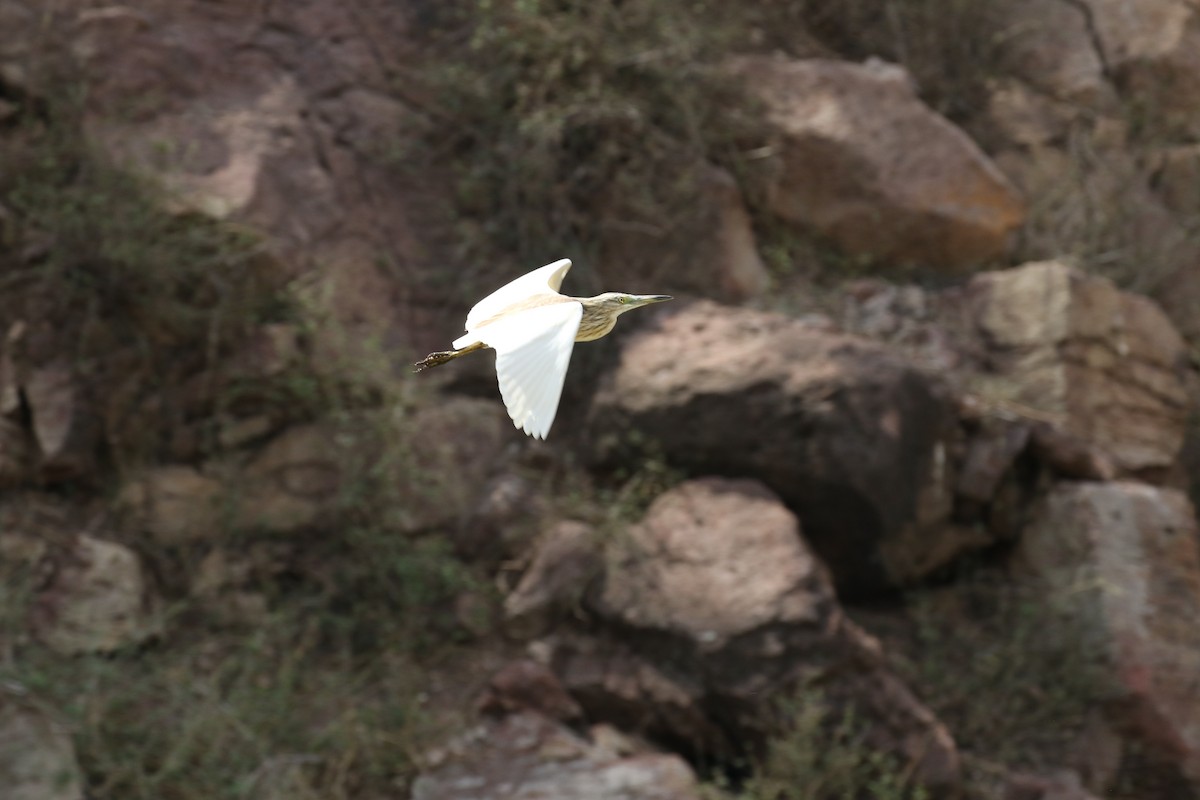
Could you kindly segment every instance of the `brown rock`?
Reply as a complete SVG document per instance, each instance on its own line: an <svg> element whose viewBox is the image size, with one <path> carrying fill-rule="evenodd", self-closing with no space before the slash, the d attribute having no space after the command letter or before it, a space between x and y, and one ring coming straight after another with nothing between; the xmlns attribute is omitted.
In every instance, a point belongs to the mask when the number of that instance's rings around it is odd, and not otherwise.
<svg viewBox="0 0 1200 800"><path fill-rule="evenodd" d="M712 207L704 223L712 242L700 240L696 243L702 257L693 265L705 286L718 288L716 297L733 302L759 297L766 292L770 284L770 276L758 253L757 243L750 217L735 179L725 169L710 167L702 172L704 193L711 199Z"/></svg>
<svg viewBox="0 0 1200 800"><path fill-rule="evenodd" d="M1034 426L1031 441L1031 450L1041 461L1064 478L1107 481L1117 477L1117 470L1111 459L1094 443L1049 424L1042 423Z"/></svg>
<svg viewBox="0 0 1200 800"><path fill-rule="evenodd" d="M339 373L361 357L380 357L382 346L409 339L412 316L403 303L421 281L414 275L428 254L419 251L414 218L430 218L428 199L439 187L414 188L412 173L392 168L387 157L398 141L426 124L424 116L397 97L394 76L413 69L409 8L377 3L355 10L308 0L276 7L238 4L220 9L150 0L128 14L89 15L86 7L63 8L53 30L65 40L89 78L87 133L113 160L156 178L169 192L172 210L228 220L263 234L265 249L294 275L302 275L317 366ZM367 372L385 380L386 370ZM127 98L142 98L132 109Z"/></svg>
<svg viewBox="0 0 1200 800"><path fill-rule="evenodd" d="M289 756L276 756L266 759L245 781L245 796L254 800L321 800L321 793L314 788L309 772L320 759L317 755L302 754Z"/></svg>
<svg viewBox="0 0 1200 800"><path fill-rule="evenodd" d="M1035 90L1020 80L1008 79L998 81L990 87L986 111L986 118L989 128L987 135L998 144L1028 148L1042 147L1063 141L1080 117L1079 106L1052 98Z"/></svg>
<svg viewBox="0 0 1200 800"><path fill-rule="evenodd" d="M672 286L673 290L730 302L737 302L761 296L769 286L770 276L758 253L756 237L742 194L734 178L725 170L708 163L701 162L678 167L695 185L687 211L673 220L664 220L661 227L621 224L618 218L638 215L610 209L611 220L603 229L601 270L606 282L639 291L638 286L647 287L653 281Z"/></svg>
<svg viewBox="0 0 1200 800"><path fill-rule="evenodd" d="M34 447L28 432L21 424L5 417L0 417L0 487L9 488L25 483L30 477L31 454Z"/></svg>
<svg viewBox="0 0 1200 800"><path fill-rule="evenodd" d="M1173 213L1186 217L1200 216L1200 144L1187 144L1166 147L1151 154L1149 167L1151 184L1156 193Z"/></svg>
<svg viewBox="0 0 1200 800"><path fill-rule="evenodd" d="M798 61L758 56L735 59L730 68L765 106L768 120L778 134L778 177L768 190L769 207L783 218L814 228L849 252L883 260L927 264L954 269L968 268L1002 255L1025 216L1025 204L1010 183L964 133L921 103L903 69L876 61L863 65L820 59Z"/></svg>
<svg viewBox="0 0 1200 800"><path fill-rule="evenodd" d="M681 750L706 756L727 756L737 751L736 741L706 705L707 690L701 680L665 665L660 668L652 658L641 655L620 638L557 633L547 641L552 667L566 688L593 719L600 719L623 730L672 744Z"/></svg>
<svg viewBox="0 0 1200 800"><path fill-rule="evenodd" d="M956 432L953 405L941 382L896 357L883 347L861 339L817 330L787 317L699 302L650 318L659 322L626 340L617 368L605 378L591 409L591 430L603 432L595 448L601 459L616 451L625 431L633 429L655 441L669 461L694 473L734 474L757 478L779 494L799 515L812 546L832 570L841 591L865 593L896 583L881 555L882 544L911 529L935 551L938 527L951 513L953 478L947 451Z"/></svg>
<svg viewBox="0 0 1200 800"><path fill-rule="evenodd" d="M1078 776L1071 772L1066 771L1048 775L1038 775L1022 773L1014 774L1007 777L1003 800L1099 800L1096 796L1083 787Z"/></svg>
<svg viewBox="0 0 1200 800"><path fill-rule="evenodd" d="M494 469L511 427L501 405L485 401L457 398L418 411L409 419L397 420L382 414L364 414L292 427L273 437L243 464L231 462L207 464L202 471L182 464L156 468L132 479L120 492L117 505L128 525L170 544L221 539L228 531L254 529L284 535L331 522L348 491L372 485L383 493L379 501L390 505L392 522L411 532L459 522L469 509Z"/></svg>
<svg viewBox="0 0 1200 800"><path fill-rule="evenodd" d="M1099 110L1116 108L1116 93L1107 78L1104 54L1097 49L1090 28L1087 9L1083 4L1056 0L1016 0L1005 5L1010 23L1006 29L1002 48L1005 66L1028 84L1058 100Z"/></svg>
<svg viewBox="0 0 1200 800"><path fill-rule="evenodd" d="M700 800L700 790L693 772L678 755L648 754L622 757L591 743L539 714L524 712L485 722L430 756L431 763L417 779L412 788L412 800L464 800L478 796L486 786L486 796L498 800L594 800L598 798L620 798L624 800Z"/></svg>
<svg viewBox="0 0 1200 800"><path fill-rule="evenodd" d="M136 553L119 544L80 534L71 549L58 560L50 584L38 594L32 612L33 630L38 639L55 651L66 655L112 651L141 642L158 633L161 624L157 614L158 601L150 585L148 576Z"/></svg>
<svg viewBox="0 0 1200 800"><path fill-rule="evenodd" d="M1119 291L1109 280L1088 276L1060 262L1052 261L976 276L962 293L946 304L957 316L962 337L984 353L982 369L974 383L979 393L991 401L1030 411L1029 416L1050 421L1085 444L1108 454L1119 468L1130 470L1168 467L1181 449L1188 404L1185 386L1185 345L1163 312L1149 299Z"/></svg>
<svg viewBox="0 0 1200 800"><path fill-rule="evenodd" d="M1200 617L1200 538L1192 508L1183 494L1132 482L1060 484L1034 510L1033 520L1022 534L1018 551L1019 563L1042 582L1049 601L1071 612L1085 642L1096 645L1106 657L1109 670L1123 697L1116 710L1125 726L1176 766L1194 782L1200 782L1200 710L1194 701L1200 694L1200 629L1193 622Z"/></svg>
<svg viewBox="0 0 1200 800"><path fill-rule="evenodd" d="M844 619L825 570L804 545L795 517L758 483L744 480L702 479L687 482L659 497L624 539L615 540L605 584L589 596L589 608L636 644L634 657L624 656L624 663L593 666L590 683L578 646L556 654L567 685L594 716L619 707L626 725L645 701L653 697L661 708L643 709L640 723L700 750L758 738L770 730L771 703L799 682L817 681L841 704L854 707L866 722L872 741L904 758L918 781L943 788L958 782L958 756L949 734L883 665L878 643ZM693 722L699 714L711 721L705 726Z"/></svg>
<svg viewBox="0 0 1200 800"><path fill-rule="evenodd" d="M490 400L454 397L439 399L435 405L422 408L401 424L398 439L390 447L403 452L384 465L397 492L396 500L402 509L406 529L414 531L453 525L465 519L478 504L482 491L501 463L505 447L518 437L501 403Z"/></svg>
<svg viewBox="0 0 1200 800"><path fill-rule="evenodd" d="M1155 130L1177 135L1200 136L1200 10L1191 0L1140 0L1135 4L1114 0L1081 0L1087 8L1105 60L1124 96L1143 113L1152 116Z"/></svg>
<svg viewBox="0 0 1200 800"><path fill-rule="evenodd" d="M207 553L191 577L189 596L203 607L212 621L234 627L259 626L268 623L269 601L262 588L270 584L290 563L282 543L264 542L251 547L248 552L235 552L219 547L214 548Z"/></svg>
<svg viewBox="0 0 1200 800"><path fill-rule="evenodd" d="M519 638L532 638L547 633L558 619L576 606L591 582L601 574L603 565L597 534L588 526L577 522L567 521L558 524L547 532L535 547L530 565L517 586L507 597L504 604L505 628L510 634Z"/></svg>
<svg viewBox="0 0 1200 800"><path fill-rule="evenodd" d="M780 636L763 636L767 630L816 629L836 605L826 570L803 545L797 520L771 493L755 481L712 479L690 480L656 499L640 524L630 529L619 555L590 604L599 614L634 628L651 629L683 638L702 653L719 653L736 642L737 659L777 656L789 646Z"/></svg>
<svg viewBox="0 0 1200 800"><path fill-rule="evenodd" d="M355 483L375 482L392 511L391 520L408 533L453 524L466 517L495 468L504 445L512 435L512 427L500 403L463 398L454 398L421 409L405 420L372 413L338 422L321 422L288 429L270 441L245 467L231 471L236 525L285 534L328 522Z"/></svg>
<svg viewBox="0 0 1200 800"><path fill-rule="evenodd" d="M228 526L230 513L221 482L188 466L174 465L155 468L133 479L121 489L116 505L129 527L145 532L163 544L177 544L218 539Z"/></svg>
<svg viewBox="0 0 1200 800"><path fill-rule="evenodd" d="M82 777L69 731L34 706L6 692L0 694L0 780L7 800L80 800L84 797Z"/></svg>
<svg viewBox="0 0 1200 800"><path fill-rule="evenodd" d="M87 475L94 466L95 425L80 395L80 388L73 368L68 362L59 360L32 369L22 387L32 416L34 437L39 451L38 472L42 480L52 482L79 478Z"/></svg>
<svg viewBox="0 0 1200 800"><path fill-rule="evenodd" d="M335 425L316 423L288 429L273 439L240 471L233 487L236 527L244 529L259 529L275 533L288 533L311 527L326 520L338 500L350 459L365 443L352 432L339 433Z"/></svg>
<svg viewBox="0 0 1200 800"><path fill-rule="evenodd" d="M499 716L520 711L533 711L552 719L567 723L578 720L582 714L582 709L566 691L556 675L546 666L531 660L519 660L508 664L491 677L484 695L477 706L482 713Z"/></svg>
<svg viewBox="0 0 1200 800"><path fill-rule="evenodd" d="M513 559L527 553L536 538L548 510L547 496L535 482L518 473L506 472L488 481L482 491L479 501L463 524L453 531L453 541L457 552L464 558L474 561Z"/></svg>
<svg viewBox="0 0 1200 800"><path fill-rule="evenodd" d="M981 429L971 439L955 485L955 491L960 496L978 503L986 503L992 500L1002 479L1029 442L1031 430L1029 425L992 418L985 421Z"/></svg>
<svg viewBox="0 0 1200 800"><path fill-rule="evenodd" d="M24 93L30 93L32 76L30 52L34 46L31 40L31 34L36 29L38 22L37 8L34 4L15 0L4 0L0 5L0 29L14 33L0 41L0 81L15 90Z"/></svg>

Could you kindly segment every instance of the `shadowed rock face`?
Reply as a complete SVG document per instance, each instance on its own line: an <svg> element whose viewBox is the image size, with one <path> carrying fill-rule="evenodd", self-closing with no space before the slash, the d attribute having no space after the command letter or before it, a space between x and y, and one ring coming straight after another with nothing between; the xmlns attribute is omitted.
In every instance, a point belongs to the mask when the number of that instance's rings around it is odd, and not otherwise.
<svg viewBox="0 0 1200 800"><path fill-rule="evenodd" d="M849 252L892 261L932 264L946 268L966 268L1001 255L1025 216L1025 203L1005 177L964 133L920 102L908 77L901 68L880 63L861 65L825 59L796 60L747 56L730 62L730 70L744 80L747 90L765 105L768 121L778 131L778 178L769 189L769 205L781 217L813 228Z"/></svg>
<svg viewBox="0 0 1200 800"><path fill-rule="evenodd" d="M699 302L656 317L659 322L627 341L617 366L595 397L590 429L598 434L595 451L602 460L618 452L623 431L636 430L657 443L669 460L695 474L739 475L757 478L781 496L800 517L810 542L832 571L840 591L854 593L877 591L892 582L880 545L916 530L934 530L950 511L949 448L955 427L952 406L942 384L879 346L856 337L827 333L783 316Z"/></svg>

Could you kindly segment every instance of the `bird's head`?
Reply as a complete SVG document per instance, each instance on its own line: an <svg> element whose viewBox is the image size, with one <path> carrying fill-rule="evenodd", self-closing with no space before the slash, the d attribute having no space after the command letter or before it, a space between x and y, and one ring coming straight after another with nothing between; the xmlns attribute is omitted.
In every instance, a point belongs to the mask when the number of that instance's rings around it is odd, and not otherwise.
<svg viewBox="0 0 1200 800"><path fill-rule="evenodd" d="M673 299L670 295L641 295L616 292L608 292L589 299L592 305L608 310L617 315L631 309Z"/></svg>

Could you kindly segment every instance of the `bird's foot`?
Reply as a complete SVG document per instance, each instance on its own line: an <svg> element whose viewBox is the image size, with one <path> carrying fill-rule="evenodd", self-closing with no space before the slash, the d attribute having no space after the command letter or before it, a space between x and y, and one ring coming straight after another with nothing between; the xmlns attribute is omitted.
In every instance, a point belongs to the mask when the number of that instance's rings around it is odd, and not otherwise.
<svg viewBox="0 0 1200 800"><path fill-rule="evenodd" d="M413 365L415 374L426 369L444 364L461 354L457 351L440 351L428 355L423 359Z"/></svg>

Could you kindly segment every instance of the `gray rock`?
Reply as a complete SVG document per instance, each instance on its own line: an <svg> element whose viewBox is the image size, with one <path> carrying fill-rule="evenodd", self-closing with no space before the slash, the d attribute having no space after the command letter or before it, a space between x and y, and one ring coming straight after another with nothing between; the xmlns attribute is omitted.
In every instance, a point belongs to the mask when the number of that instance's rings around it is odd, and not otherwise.
<svg viewBox="0 0 1200 800"><path fill-rule="evenodd" d="M1200 787L1200 708L1194 700L1200 695L1200 585L1200 538L1192 506L1181 492L1129 482L1059 484L1034 510L1031 522L1022 533L1017 552L1018 564L1041 584L1048 603L1064 610L1077 628L1084 646L1094 647L1104 657L1108 674L1123 702L1117 704L1126 730L1132 730Z"/></svg>
<svg viewBox="0 0 1200 800"><path fill-rule="evenodd" d="M699 787L690 767L678 756L653 753L623 756L593 744L551 720L529 711L483 723L431 755L430 764L413 784L411 800L581 800L700 800Z"/></svg>

